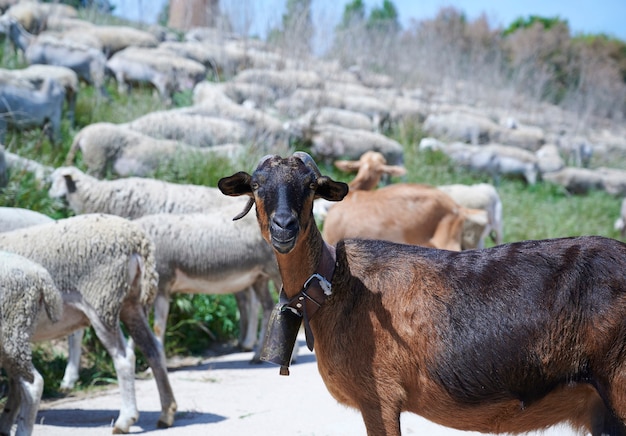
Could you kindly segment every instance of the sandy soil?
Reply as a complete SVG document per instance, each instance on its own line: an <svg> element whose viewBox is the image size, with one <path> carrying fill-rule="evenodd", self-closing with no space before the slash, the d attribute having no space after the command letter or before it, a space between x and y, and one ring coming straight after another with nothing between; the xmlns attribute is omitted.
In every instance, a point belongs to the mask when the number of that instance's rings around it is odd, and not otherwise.
<svg viewBox="0 0 626 436"><path fill-rule="evenodd" d="M178 405L176 421L172 428L162 430L155 428L160 409L158 393L153 379L136 381L137 399L141 415L139 420L131 429L131 433L154 433L160 436L233 435L278 436L310 435L321 436L349 436L366 435L360 414L338 404L327 391L318 373L314 355L305 346L303 338L299 338L300 352L299 362L291 366L291 375L287 377L278 375L278 366L267 363L252 366L249 361L253 353L234 353L208 358L188 361L186 366L173 361L170 377ZM59 400L42 402L34 432L35 436L90 436L111 434L111 426L117 415L120 402L117 388L110 388L94 394L72 396ZM445 436L478 435L479 433L456 431L436 425L413 414L403 414L402 419L403 435ZM556 428L539 434L549 436L574 434L567 428Z"/></svg>

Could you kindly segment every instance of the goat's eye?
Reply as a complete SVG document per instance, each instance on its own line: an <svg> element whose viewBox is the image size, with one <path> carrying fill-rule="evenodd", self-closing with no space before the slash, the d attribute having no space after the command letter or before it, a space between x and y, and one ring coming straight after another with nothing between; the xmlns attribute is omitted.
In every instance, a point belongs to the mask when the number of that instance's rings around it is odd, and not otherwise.
<svg viewBox="0 0 626 436"><path fill-rule="evenodd" d="M313 183L310 183L310 189L314 191L316 190L317 184L315 182L311 182Z"/></svg>
<svg viewBox="0 0 626 436"><path fill-rule="evenodd" d="M259 188L259 184L257 182L253 182L252 184L251 182L251 186L252 190L257 190Z"/></svg>

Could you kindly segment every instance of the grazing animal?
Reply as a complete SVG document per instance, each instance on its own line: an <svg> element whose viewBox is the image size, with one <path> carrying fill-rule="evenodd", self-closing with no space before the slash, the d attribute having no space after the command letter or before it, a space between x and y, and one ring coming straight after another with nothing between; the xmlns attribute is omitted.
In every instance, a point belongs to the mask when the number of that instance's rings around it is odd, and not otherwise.
<svg viewBox="0 0 626 436"><path fill-rule="evenodd" d="M517 242L489 248L456 252L375 240L343 240L334 247L325 243L313 219L312 206L316 196L339 202L348 193L348 186L322 175L310 155L299 151L290 157L268 156L262 159L253 173L240 172L220 180L218 186L225 195L249 197L249 209L256 206L258 224L266 241L272 245L283 280L282 302L278 306L302 316L309 348L315 347L318 369L330 393L340 402L361 411L368 435L400 436L400 413L407 410L451 428L484 432L522 433L564 423L597 436L624 434L626 414L626 328L626 244L608 238L592 236Z"/></svg>
<svg viewBox="0 0 626 436"><path fill-rule="evenodd" d="M47 317L53 324L62 317L63 309L62 297L48 271L40 265L14 253L0 251L0 364L8 378L8 398L0 416L0 435L10 435L12 425L16 424L16 436L31 435L39 406L44 384L43 378L32 364L31 340L38 324L38 320Z"/></svg>
<svg viewBox="0 0 626 436"><path fill-rule="evenodd" d="M329 209L324 222L323 235L325 241L333 245L344 238L356 238L383 239L400 243L420 245L451 250L461 250L463 230L468 214L465 208L461 207L447 194L433 186L408 183L397 183L371 191L353 191L340 203L336 204ZM486 219L484 219L482 228L486 227Z"/></svg>

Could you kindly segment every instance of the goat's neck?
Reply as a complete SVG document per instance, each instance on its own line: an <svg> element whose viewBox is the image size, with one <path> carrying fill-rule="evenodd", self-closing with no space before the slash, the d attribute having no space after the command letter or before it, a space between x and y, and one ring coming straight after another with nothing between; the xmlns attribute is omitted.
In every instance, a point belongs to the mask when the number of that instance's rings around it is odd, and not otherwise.
<svg viewBox="0 0 626 436"><path fill-rule="evenodd" d="M321 234L315 225L314 219L311 219L307 228L302 234L299 241L291 252L287 254L276 253L279 268L283 282L283 288L286 295L290 298L299 293L303 288L305 282L315 273L320 273L323 275L331 275L334 264L334 247L328 245L322 238ZM331 277L324 277L330 281Z"/></svg>
<svg viewBox="0 0 626 436"><path fill-rule="evenodd" d="M349 187L351 191L358 190L373 190L377 186L380 181L380 176L371 174L365 175L362 173L357 173L354 179L349 183Z"/></svg>

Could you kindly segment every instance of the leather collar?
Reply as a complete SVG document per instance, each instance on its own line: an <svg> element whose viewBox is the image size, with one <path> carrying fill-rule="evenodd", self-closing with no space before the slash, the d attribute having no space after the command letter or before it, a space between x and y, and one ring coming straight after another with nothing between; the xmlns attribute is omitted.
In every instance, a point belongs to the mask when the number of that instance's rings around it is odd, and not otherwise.
<svg viewBox="0 0 626 436"><path fill-rule="evenodd" d="M283 289L280 298L285 307L290 309L302 317L303 317L307 347L312 351L314 347L314 337L309 323L317 311L331 294L331 283L335 267L336 258L334 247L324 242L324 246L322 250L322 255L316 271L304 284L302 290L291 299L287 299Z"/></svg>

